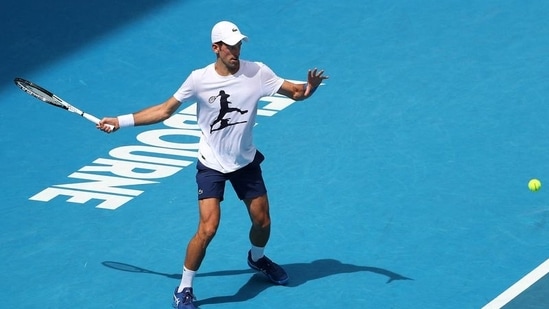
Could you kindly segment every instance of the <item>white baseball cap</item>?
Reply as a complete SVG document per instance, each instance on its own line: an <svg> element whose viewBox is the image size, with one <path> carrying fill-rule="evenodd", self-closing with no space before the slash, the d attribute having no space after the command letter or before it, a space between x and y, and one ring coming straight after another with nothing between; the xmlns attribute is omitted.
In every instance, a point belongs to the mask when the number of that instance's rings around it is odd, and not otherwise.
<svg viewBox="0 0 549 309"><path fill-rule="evenodd" d="M242 40L247 41L248 37L242 34L239 29L234 23L227 21L220 21L212 27L211 37L212 43L222 42L228 45L233 46Z"/></svg>

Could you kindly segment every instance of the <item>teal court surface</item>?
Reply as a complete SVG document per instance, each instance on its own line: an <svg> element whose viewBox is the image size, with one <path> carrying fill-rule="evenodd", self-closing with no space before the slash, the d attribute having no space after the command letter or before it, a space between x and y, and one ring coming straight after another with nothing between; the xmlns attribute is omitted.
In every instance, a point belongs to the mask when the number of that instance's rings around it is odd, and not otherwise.
<svg viewBox="0 0 549 309"><path fill-rule="evenodd" d="M280 77L304 82L308 68L323 68L330 77L311 99L299 102L276 96L261 99L254 141L266 157L263 167L272 209L273 230L266 254L287 269L291 279L287 286L273 286L246 266L249 221L245 208L229 187L222 208L222 222L194 284L199 308L446 308L549 308L549 72L549 1L255 1L115 0L46 2L34 0L2 3L0 22L4 30L0 39L1 145L2 201L0 205L0 303L3 308L170 308L172 291L179 283L185 247L197 226L195 166L198 137L194 104L186 104L167 122L145 127L126 128L109 135L96 130L93 124L77 116L39 102L14 87L13 78L24 77L50 89L68 101L100 118L133 112L169 98L192 70L215 61L209 42L211 26L220 20L232 20L251 39L243 45L241 58L267 63ZM531 193L526 185L532 177L542 180L542 190Z"/></svg>

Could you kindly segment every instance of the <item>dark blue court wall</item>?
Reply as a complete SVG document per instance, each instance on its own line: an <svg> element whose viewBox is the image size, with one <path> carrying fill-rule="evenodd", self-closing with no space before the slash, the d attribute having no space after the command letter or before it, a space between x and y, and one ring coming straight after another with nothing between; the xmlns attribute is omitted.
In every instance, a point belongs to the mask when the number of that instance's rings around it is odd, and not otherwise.
<svg viewBox="0 0 549 309"><path fill-rule="evenodd" d="M11 87L14 77L19 76L23 77L29 76L31 72L71 53L76 49L84 48L99 37L124 25L160 7L176 0L96 0L92 1L72 0L59 0L53 1L30 0L26 1L6 1L0 7L0 26L2 30L0 37L0 90L8 85Z"/></svg>

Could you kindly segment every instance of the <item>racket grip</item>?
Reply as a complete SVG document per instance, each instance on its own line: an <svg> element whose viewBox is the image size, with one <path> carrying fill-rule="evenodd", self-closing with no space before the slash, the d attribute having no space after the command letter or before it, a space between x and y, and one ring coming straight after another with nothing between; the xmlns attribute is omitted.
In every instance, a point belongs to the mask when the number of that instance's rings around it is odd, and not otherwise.
<svg viewBox="0 0 549 309"><path fill-rule="evenodd" d="M92 122L96 124L98 124L100 121L101 120L92 115L88 114L84 112L82 115L83 117ZM114 130L114 126L109 124L107 124L105 125L111 128L111 130Z"/></svg>

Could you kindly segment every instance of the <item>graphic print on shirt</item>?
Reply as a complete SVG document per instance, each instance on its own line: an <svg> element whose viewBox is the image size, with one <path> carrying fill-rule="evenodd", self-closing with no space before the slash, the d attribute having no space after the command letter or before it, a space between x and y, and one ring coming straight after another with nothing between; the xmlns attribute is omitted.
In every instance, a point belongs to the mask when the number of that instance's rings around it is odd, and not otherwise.
<svg viewBox="0 0 549 309"><path fill-rule="evenodd" d="M211 123L210 128L210 133L221 130L227 127L239 124L246 123L247 121L234 122L230 123L230 117L224 118L228 113L237 112L241 114L246 114L249 110L242 110L238 108L228 107L231 102L227 99L231 96L223 91L225 90L220 90L219 94L213 98L220 97L220 110L218 115L216 119Z"/></svg>

